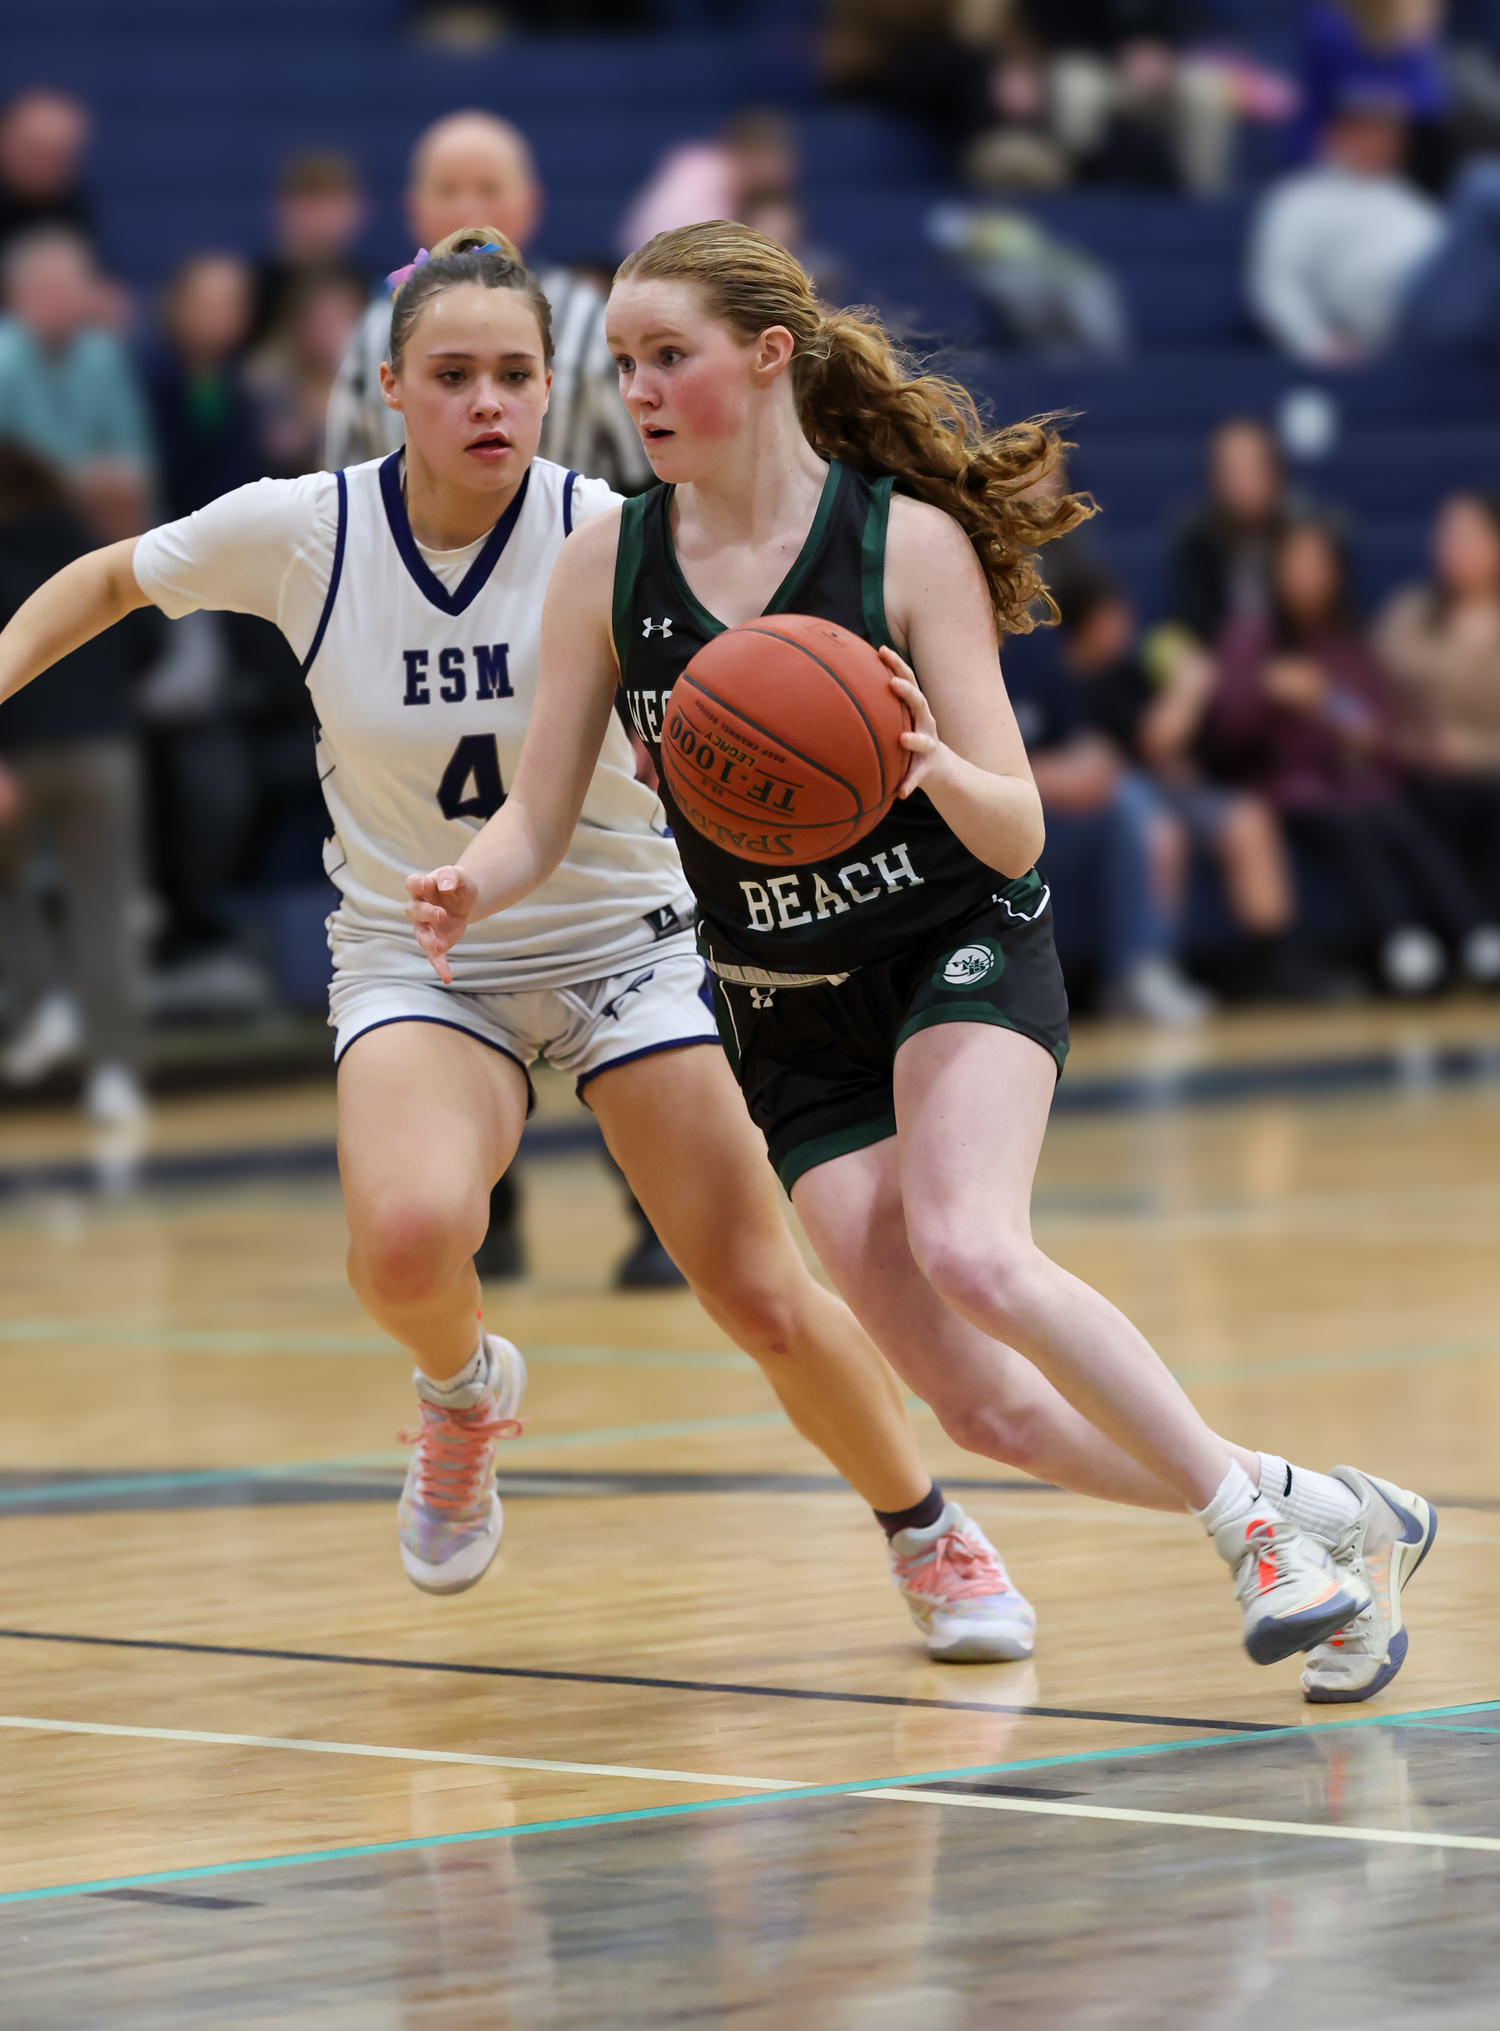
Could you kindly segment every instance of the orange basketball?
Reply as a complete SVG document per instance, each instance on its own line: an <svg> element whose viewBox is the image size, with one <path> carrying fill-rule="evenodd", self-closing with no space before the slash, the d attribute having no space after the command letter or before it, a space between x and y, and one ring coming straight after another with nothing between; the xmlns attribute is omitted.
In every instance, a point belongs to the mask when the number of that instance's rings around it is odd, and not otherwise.
<svg viewBox="0 0 1500 2031"><path fill-rule="evenodd" d="M756 863L796 865L817 861L851 846L878 826L893 804L910 759L899 738L912 724L910 712L890 687L890 673L868 642L830 621L799 615L777 615L743 623L711 639L681 672L668 699L661 745L663 773L675 804L694 829L735 856Z"/></svg>

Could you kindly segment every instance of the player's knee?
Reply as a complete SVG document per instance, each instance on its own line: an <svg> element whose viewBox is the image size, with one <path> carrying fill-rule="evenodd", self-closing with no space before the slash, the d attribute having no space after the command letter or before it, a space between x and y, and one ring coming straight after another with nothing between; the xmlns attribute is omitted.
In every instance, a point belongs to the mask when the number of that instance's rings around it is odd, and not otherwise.
<svg viewBox="0 0 1500 2031"><path fill-rule="evenodd" d="M353 1228L349 1270L355 1285L384 1305L403 1308L426 1303L443 1294L479 1241L465 1233L466 1223L457 1209L417 1200L396 1200Z"/></svg>
<svg viewBox="0 0 1500 2031"><path fill-rule="evenodd" d="M953 1217L917 1221L909 1232L913 1254L927 1281L954 1310L1001 1338L1011 1340L1029 1310L1028 1296L1036 1252L1029 1240L1016 1240Z"/></svg>
<svg viewBox="0 0 1500 2031"><path fill-rule="evenodd" d="M1043 1433L1041 1421L1030 1407L1007 1405L1002 1399L973 1397L933 1406L944 1432L964 1450L1026 1472L1036 1472L1040 1463Z"/></svg>
<svg viewBox="0 0 1500 2031"><path fill-rule="evenodd" d="M694 1289L705 1309L742 1349L761 1362L791 1354L797 1335L797 1308L791 1294L748 1270L741 1271L732 1266L707 1283L694 1280Z"/></svg>

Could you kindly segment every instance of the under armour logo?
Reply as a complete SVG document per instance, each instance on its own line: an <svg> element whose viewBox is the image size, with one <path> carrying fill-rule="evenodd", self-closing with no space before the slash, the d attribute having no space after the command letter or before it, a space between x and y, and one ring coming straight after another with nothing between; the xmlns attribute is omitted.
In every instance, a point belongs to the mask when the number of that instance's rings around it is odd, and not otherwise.
<svg viewBox="0 0 1500 2031"><path fill-rule="evenodd" d="M646 616L643 622L643 638L649 640L654 634L658 634L664 638L670 638L672 630L672 621L670 617L657 622Z"/></svg>
<svg viewBox="0 0 1500 2031"><path fill-rule="evenodd" d="M774 1006L776 992L775 988L767 989L756 986L751 988L751 1003L753 1009L768 1009Z"/></svg>

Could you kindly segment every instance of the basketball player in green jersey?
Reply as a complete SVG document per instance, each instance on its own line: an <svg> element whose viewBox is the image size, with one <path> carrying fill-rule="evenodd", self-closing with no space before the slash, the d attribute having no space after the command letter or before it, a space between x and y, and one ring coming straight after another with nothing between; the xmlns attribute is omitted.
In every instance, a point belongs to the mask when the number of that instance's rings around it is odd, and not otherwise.
<svg viewBox="0 0 1500 2031"><path fill-rule="evenodd" d="M618 271L606 320L625 398L663 488L595 518L563 546L547 596L538 698L514 788L459 864L408 879L413 923L440 976L465 926L527 896L565 853L619 686L641 739L659 757L666 697L695 650L721 629L773 611L813 613L859 632L878 646L915 721L902 800L856 849L778 874L744 863L674 819L729 1058L816 1251L858 1318L955 1439L975 1450L1095 1497L1196 1513L1233 1572L1246 1650L1259 1663L1311 1650L1303 1687L1311 1699L1365 1699L1393 1677L1406 1652L1399 1591L1432 1540L1433 1515L1421 1498L1349 1467L1318 1475L1216 1437L1128 1319L1040 1253L1029 1232L1031 1181L1068 1032L1046 891L1033 866L1043 844L1041 808L997 665L997 630L1028 628L1042 592L1033 549L1083 518L1086 504L1032 491L1058 460L1058 441L1039 423L985 435L960 389L905 372L878 325L852 313L825 313L793 257L750 229L719 223L659 235Z"/></svg>

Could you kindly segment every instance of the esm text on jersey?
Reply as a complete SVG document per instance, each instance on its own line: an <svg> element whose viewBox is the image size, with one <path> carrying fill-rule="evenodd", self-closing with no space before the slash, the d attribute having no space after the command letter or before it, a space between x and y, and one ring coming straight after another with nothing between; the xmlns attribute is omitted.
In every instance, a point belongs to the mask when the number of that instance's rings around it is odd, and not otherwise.
<svg viewBox="0 0 1500 2031"><path fill-rule="evenodd" d="M509 643L475 645L471 652L475 664L471 671L464 648L451 645L438 652L436 670L430 668L432 652L425 648L401 650L405 671L403 706L427 706L435 697L445 703L460 704L470 695L469 686L472 673L474 699L481 701L512 697L513 689L508 667Z"/></svg>

